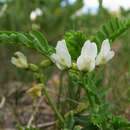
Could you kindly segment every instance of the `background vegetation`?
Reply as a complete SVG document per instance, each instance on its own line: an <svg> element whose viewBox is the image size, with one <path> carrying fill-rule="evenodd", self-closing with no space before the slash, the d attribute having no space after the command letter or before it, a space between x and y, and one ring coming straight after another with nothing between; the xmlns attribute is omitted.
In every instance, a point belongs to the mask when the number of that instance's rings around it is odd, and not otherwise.
<svg viewBox="0 0 130 130"><path fill-rule="evenodd" d="M83 4L83 0L78 0L72 4L69 3L68 0L30 0L32 1L24 0L7 0L4 2L0 2L0 30L3 31L7 30L9 31L28 32L32 30L32 29L36 29L43 33L47 37L49 44L55 46L57 41L63 38L66 31L74 30L83 32L87 37L96 35L96 31L99 30L100 26L106 23L112 19L117 17L127 19L130 15L130 10L125 10L121 7L119 12L110 12L106 9L100 6L96 14L92 14L91 12L79 15L76 15L78 10L82 8ZM31 115L31 99L29 99L25 93L26 90L34 84L32 75L30 72L22 71L13 66L10 62L11 57L15 51L20 50L25 53L25 54L31 62L38 63L45 58L44 57L35 53L34 51L25 49L24 47L10 46L0 45L0 100L2 101L3 97L5 98L5 102L4 106L0 110L0 128L15 128L16 125L26 125ZM114 43L112 47L115 51L116 55L112 61L108 65L104 66L97 70L96 75L92 74L95 80L95 83L104 88L109 89L109 93L107 95L103 96L104 100L108 99L112 103L113 107L112 111L116 114L120 115L124 115L130 121L130 56L130 43L129 45L130 37L130 29L119 38L119 40ZM72 95L70 90L66 90L66 86L71 86L71 90L76 85L72 82L73 76L67 75L63 77L63 73L59 72L56 68L50 67L43 72L45 73L49 91L56 104L57 95L56 91L62 84L63 88L63 93L62 97L63 101L59 107L63 107L67 108L62 112L65 113L69 109L75 105ZM37 123L43 123L53 121L55 120L55 116L50 109L47 101L44 96L39 99L39 110L37 114ZM30 13L37 8L40 8L43 12L42 16L38 16L33 22L30 18ZM64 95L64 91L68 91L68 98L66 102L64 102L64 98L67 95ZM72 102L72 106L66 106L67 102ZM6 3L7 7L2 14L2 11ZM52 126L48 128L53 129ZM82 99L83 102L86 99ZM69 82L64 82L67 80Z"/></svg>

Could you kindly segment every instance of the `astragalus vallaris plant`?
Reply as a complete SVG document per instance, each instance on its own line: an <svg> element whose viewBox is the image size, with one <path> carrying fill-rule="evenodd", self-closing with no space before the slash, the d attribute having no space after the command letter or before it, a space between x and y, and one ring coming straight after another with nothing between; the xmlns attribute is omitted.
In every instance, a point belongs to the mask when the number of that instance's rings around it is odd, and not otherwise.
<svg viewBox="0 0 130 130"><path fill-rule="evenodd" d="M47 59L43 61L38 65L33 64L29 63L25 55L20 52L16 52L15 55L17 57L12 57L11 61L16 67L24 69L32 72L35 76L36 80L36 84L26 92L33 98L34 102L43 94L45 95L48 101L50 106L57 116L56 129L67 130L117 130L119 129L126 130L130 128L130 124L127 120L120 116L115 116L111 112L112 104L103 101L101 96L102 92L98 90L98 86L96 86L94 80L91 75L92 73L96 73L96 69L103 66L103 64L107 64L114 57L115 53L111 48L111 45L115 39L128 29L130 25L130 19L124 21L118 19L112 26L118 25L118 29L110 31L110 26L104 25L102 26L102 30L97 32L95 36L88 38L81 32L71 31L66 33L63 39L57 42L56 48L49 45L45 37L38 31L34 30L29 33L9 32L0 32L0 43L5 43L13 45L22 45L32 49L46 57ZM69 96L73 99L68 98L73 102L68 103L65 107L62 107L61 95L62 93L62 88L59 88L58 103L57 107L51 98L48 93L45 79L45 75L41 71L49 66L56 66L62 73L61 79L65 73L68 75L69 79L76 87L74 89L71 85L66 88L66 100ZM37 127L30 123L26 126L28 130L32 125L35 129ZM80 102L82 98L83 102Z"/></svg>

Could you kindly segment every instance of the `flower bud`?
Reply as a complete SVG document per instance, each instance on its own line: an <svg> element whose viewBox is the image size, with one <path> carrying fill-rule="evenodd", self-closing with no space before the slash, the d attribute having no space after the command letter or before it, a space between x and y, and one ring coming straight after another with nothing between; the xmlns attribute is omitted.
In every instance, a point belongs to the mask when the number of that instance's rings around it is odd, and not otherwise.
<svg viewBox="0 0 130 130"><path fill-rule="evenodd" d="M35 72L38 71L38 66L34 64L29 64L29 69L30 69Z"/></svg>
<svg viewBox="0 0 130 130"><path fill-rule="evenodd" d="M26 93L30 94L32 98L36 98L41 96L42 94L42 84L35 84L33 87L26 91Z"/></svg>
<svg viewBox="0 0 130 130"><path fill-rule="evenodd" d="M25 57L23 53L20 52L16 52L15 55L17 57L12 57L11 59L12 65L13 63L16 67L23 68L28 68L27 58Z"/></svg>

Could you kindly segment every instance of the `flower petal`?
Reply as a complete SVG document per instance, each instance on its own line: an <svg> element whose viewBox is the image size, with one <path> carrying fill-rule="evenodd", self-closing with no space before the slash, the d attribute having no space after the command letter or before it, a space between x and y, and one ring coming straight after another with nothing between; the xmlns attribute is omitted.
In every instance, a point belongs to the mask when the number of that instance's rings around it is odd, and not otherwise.
<svg viewBox="0 0 130 130"><path fill-rule="evenodd" d="M84 52L84 54L89 56L90 57L95 58L97 55L97 47L95 43L91 43L88 39L88 41L86 41L82 49L81 54L83 54Z"/></svg>
<svg viewBox="0 0 130 130"><path fill-rule="evenodd" d="M95 59L90 59L92 58L86 55L82 55L78 57L77 62L78 69L82 71L92 71L95 67Z"/></svg>
<svg viewBox="0 0 130 130"><path fill-rule="evenodd" d="M57 55L55 53L50 56L50 57L53 63L57 63L56 62L58 59Z"/></svg>
<svg viewBox="0 0 130 130"><path fill-rule="evenodd" d="M96 65L99 65L103 56L102 55L101 51L96 58Z"/></svg>
<svg viewBox="0 0 130 130"><path fill-rule="evenodd" d="M15 52L15 55L18 57L13 57L11 58L11 62L16 66L20 68L28 68L27 58L24 56L25 55L20 52Z"/></svg>
<svg viewBox="0 0 130 130"><path fill-rule="evenodd" d="M91 71L95 69L95 59L93 59L92 61L91 59L90 68L89 66L89 71Z"/></svg>
<svg viewBox="0 0 130 130"><path fill-rule="evenodd" d="M70 68L71 66L71 56L68 54L67 53L65 59L67 67Z"/></svg>
<svg viewBox="0 0 130 130"><path fill-rule="evenodd" d="M90 40L87 40L84 44L81 51L81 55L84 54L86 54L86 52L88 45L92 44L91 43Z"/></svg>
<svg viewBox="0 0 130 130"><path fill-rule="evenodd" d="M52 62L56 64L56 65L59 69L63 70L64 68L61 63L60 58L57 54L53 54L50 56L52 61L54 61Z"/></svg>
<svg viewBox="0 0 130 130"><path fill-rule="evenodd" d="M83 56L79 56L77 60L77 66L79 70L83 70L84 68L84 61Z"/></svg>
<svg viewBox="0 0 130 130"><path fill-rule="evenodd" d="M115 52L113 51L109 51L107 55L104 57L106 62L107 62L113 58L115 54Z"/></svg>
<svg viewBox="0 0 130 130"><path fill-rule="evenodd" d="M59 63L57 62L56 61L56 65L60 70L64 70L65 68L65 67L62 63L61 65L59 61Z"/></svg>
<svg viewBox="0 0 130 130"><path fill-rule="evenodd" d="M57 42L56 50L56 54L52 54L51 57L52 61L56 64L58 68L63 70L64 69L67 67L69 67L70 69L71 65L71 57L67 48L65 40L62 40Z"/></svg>
<svg viewBox="0 0 130 130"><path fill-rule="evenodd" d="M101 48L101 50L96 59L96 65L103 64L104 64L108 61L113 58L114 54L115 54L114 51L111 51L110 44L109 45L109 40L107 39L103 41Z"/></svg>
<svg viewBox="0 0 130 130"><path fill-rule="evenodd" d="M110 44L108 39L107 39L103 41L101 48L101 52L104 53L108 53L110 50Z"/></svg>
<svg viewBox="0 0 130 130"><path fill-rule="evenodd" d="M11 63L16 66L20 67L22 66L19 66L17 59L14 57L11 58Z"/></svg>
<svg viewBox="0 0 130 130"><path fill-rule="evenodd" d="M62 40L57 42L56 50L56 54L60 55L61 54L64 52L66 52L67 49L65 40Z"/></svg>

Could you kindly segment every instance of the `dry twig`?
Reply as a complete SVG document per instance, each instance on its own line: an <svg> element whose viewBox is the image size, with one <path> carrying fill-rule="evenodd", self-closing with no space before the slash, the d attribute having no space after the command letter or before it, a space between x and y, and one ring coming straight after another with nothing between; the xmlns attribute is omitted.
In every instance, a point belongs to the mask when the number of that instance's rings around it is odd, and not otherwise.
<svg viewBox="0 0 130 130"><path fill-rule="evenodd" d="M0 105L0 109L4 106L6 99L3 95Z"/></svg>

